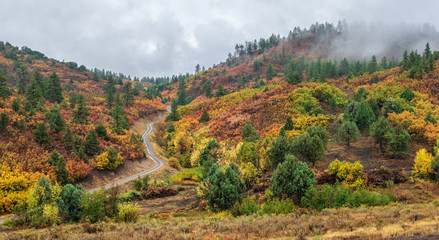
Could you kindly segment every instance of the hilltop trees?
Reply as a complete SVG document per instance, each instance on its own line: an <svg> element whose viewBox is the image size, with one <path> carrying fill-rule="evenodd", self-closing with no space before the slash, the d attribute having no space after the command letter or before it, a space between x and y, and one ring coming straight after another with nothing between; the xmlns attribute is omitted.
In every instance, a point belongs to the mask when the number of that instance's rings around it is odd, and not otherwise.
<svg viewBox="0 0 439 240"><path fill-rule="evenodd" d="M55 102L60 103L63 101L62 89L60 80L58 76L54 71L49 77L49 82L48 86L46 99L51 102Z"/></svg>

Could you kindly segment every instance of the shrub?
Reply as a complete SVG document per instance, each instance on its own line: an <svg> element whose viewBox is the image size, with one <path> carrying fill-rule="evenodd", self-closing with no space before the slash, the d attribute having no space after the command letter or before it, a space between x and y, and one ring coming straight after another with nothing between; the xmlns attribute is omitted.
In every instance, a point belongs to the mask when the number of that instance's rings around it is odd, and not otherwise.
<svg viewBox="0 0 439 240"><path fill-rule="evenodd" d="M185 180L190 180L198 182L201 182L202 178L201 168L199 167L195 168L191 168L185 169L175 174L169 178L170 181L176 183L181 182Z"/></svg>
<svg viewBox="0 0 439 240"><path fill-rule="evenodd" d="M432 165L433 158L431 154L426 151L426 149L420 149L417 153L414 161L414 165L412 173L415 177L422 179L428 179L433 172Z"/></svg>
<svg viewBox="0 0 439 240"><path fill-rule="evenodd" d="M256 196L252 196L252 197L244 199L242 203L237 203L231 211L233 216L238 216L245 215L247 216L252 215L258 212L259 211L261 206L256 202L255 197Z"/></svg>
<svg viewBox="0 0 439 240"><path fill-rule="evenodd" d="M344 161L341 162L337 159L335 160L329 164L329 172L339 180L346 185L348 185L356 189L356 188L360 188L363 184L364 183L363 176L363 167L359 161L354 162L356 163L351 163Z"/></svg>
<svg viewBox="0 0 439 240"><path fill-rule="evenodd" d="M104 125L102 123L100 124L95 127L95 131L98 136L99 137L104 139L107 138L107 131Z"/></svg>
<svg viewBox="0 0 439 240"><path fill-rule="evenodd" d="M297 158L292 155L288 155L284 163L279 164L273 175L271 184L270 189L276 197L285 197L283 196L291 197L296 195L300 198L309 186L317 184L313 172L305 163L297 161Z"/></svg>
<svg viewBox="0 0 439 240"><path fill-rule="evenodd" d="M122 203L117 205L119 210L116 220L120 222L133 223L137 222L139 214L140 208L138 205L139 204Z"/></svg>
<svg viewBox="0 0 439 240"><path fill-rule="evenodd" d="M116 170L119 165L123 163L121 154L119 153L117 149L113 147L109 147L106 152L103 153L99 155L91 162L92 166L93 166L99 170L103 170L105 169L112 170L112 171Z"/></svg>
<svg viewBox="0 0 439 240"><path fill-rule="evenodd" d="M81 186L76 187L71 184L66 184L62 189L61 193L60 198L57 202L57 205L60 211L61 216L68 221L76 221L80 219L81 209L81 202L83 197L85 193L85 189Z"/></svg>
<svg viewBox="0 0 439 240"><path fill-rule="evenodd" d="M46 204L48 205L44 205L43 210L41 221L42 224L48 226L49 226L60 223L60 220L58 216L59 211L57 207L52 204Z"/></svg>
<svg viewBox="0 0 439 240"><path fill-rule="evenodd" d="M292 212L296 207L293 200L291 199L279 199L275 198L267 203L262 205L261 210L261 214L287 214Z"/></svg>
<svg viewBox="0 0 439 240"><path fill-rule="evenodd" d="M81 202L81 210L82 208L81 217L83 219L89 221L92 223L95 223L102 220L106 216L105 211L105 203L106 195L104 190L100 190L92 193L86 193Z"/></svg>
<svg viewBox="0 0 439 240"><path fill-rule="evenodd" d="M141 200L142 198L142 197L139 192L132 190L131 190L126 193L118 195L117 199L118 199L119 202L128 202L134 200Z"/></svg>

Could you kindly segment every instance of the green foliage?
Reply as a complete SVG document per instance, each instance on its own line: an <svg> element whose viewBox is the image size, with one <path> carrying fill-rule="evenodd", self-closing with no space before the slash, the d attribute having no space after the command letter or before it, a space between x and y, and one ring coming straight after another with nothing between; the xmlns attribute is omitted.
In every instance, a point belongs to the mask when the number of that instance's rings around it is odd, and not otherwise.
<svg viewBox="0 0 439 240"><path fill-rule="evenodd" d="M270 80L277 75L274 69L272 64L268 64L268 65L265 72L266 76L266 79L269 80Z"/></svg>
<svg viewBox="0 0 439 240"><path fill-rule="evenodd" d="M133 181L133 186L136 191L144 191L148 190L149 186L149 183L150 177L151 176L147 175L142 178L138 177L139 178Z"/></svg>
<svg viewBox="0 0 439 240"><path fill-rule="evenodd" d="M88 117L90 114L89 110L86 105L85 99L84 99L83 95L78 95L76 101L77 105L75 110L72 110L72 116L73 118L72 122L80 124L83 124L89 121Z"/></svg>
<svg viewBox="0 0 439 240"><path fill-rule="evenodd" d="M108 169L114 171L118 167L121 162L120 155L117 149L113 147L109 147L107 150L108 158L107 156L109 164L108 165Z"/></svg>
<svg viewBox="0 0 439 240"><path fill-rule="evenodd" d="M111 111L111 115L113 118L112 129L112 133L118 134L122 134L126 132L124 131L129 129L129 124L128 119L121 102L119 96L117 96L116 101L116 105Z"/></svg>
<svg viewBox="0 0 439 240"><path fill-rule="evenodd" d="M351 143L358 141L360 137L360 133L359 130L356 125L355 122L349 121L344 121L342 125L339 128L336 137L338 141L345 144L349 147Z"/></svg>
<svg viewBox="0 0 439 240"><path fill-rule="evenodd" d="M305 192L308 187L317 183L314 177L313 171L304 163L297 160L297 158L292 155L286 156L285 162L279 164L273 175L270 187L270 191L277 197L291 197L296 196L300 198Z"/></svg>
<svg viewBox="0 0 439 240"><path fill-rule="evenodd" d="M122 96L125 106L130 106L134 100L133 90L131 81L126 81L128 82L125 82L122 88L122 90L123 96Z"/></svg>
<svg viewBox="0 0 439 240"><path fill-rule="evenodd" d="M437 124L437 121L435 117L433 116L432 115L430 111L429 111L425 117L424 119L425 123Z"/></svg>
<svg viewBox="0 0 439 240"><path fill-rule="evenodd" d="M204 108L203 113L199 120L200 123L205 123L209 121L210 119L209 115L206 108L205 110Z"/></svg>
<svg viewBox="0 0 439 240"><path fill-rule="evenodd" d="M49 77L49 81L46 97L47 101L60 103L64 100L63 99L61 83L59 78L55 72L53 72Z"/></svg>
<svg viewBox="0 0 439 240"><path fill-rule="evenodd" d="M367 93L364 87L361 87L355 92L353 97L354 101L359 102L363 101L367 99Z"/></svg>
<svg viewBox="0 0 439 240"><path fill-rule="evenodd" d="M230 208L238 201L242 200L241 194L245 188L241 188L245 185L241 181L240 174L234 171L231 165L226 168L225 173L221 170L220 170L216 164L213 164L209 172L208 176L208 180L209 184L207 197L208 199L208 204L212 210L225 210Z"/></svg>
<svg viewBox="0 0 439 240"><path fill-rule="evenodd" d="M220 83L217 89L217 90L214 95L216 96L214 97L219 97L224 96L228 94L227 90L225 90L224 86L221 84Z"/></svg>
<svg viewBox="0 0 439 240"><path fill-rule="evenodd" d="M329 141L330 134L329 133L325 128L320 125L318 125L316 126L315 125L308 127L306 130L306 132L312 137L316 136L321 139L324 147L326 149L328 141Z"/></svg>
<svg viewBox="0 0 439 240"><path fill-rule="evenodd" d="M1 113L0 116L0 128L2 131L2 132L6 131L7 126L9 123L9 116L5 113Z"/></svg>
<svg viewBox="0 0 439 240"><path fill-rule="evenodd" d="M352 163L345 161L340 162L337 158L334 161L329 164L329 172L344 184L346 184L356 189L363 187L364 180L363 179L363 167L359 161Z"/></svg>
<svg viewBox="0 0 439 240"><path fill-rule="evenodd" d="M243 163L252 163L256 168L260 168L260 159L257 147L255 143L253 142L244 142L241 147L238 153L238 157L242 164Z"/></svg>
<svg viewBox="0 0 439 240"><path fill-rule="evenodd" d="M281 130L276 139L272 144L272 145L268 151L268 165L270 165L272 169L276 169L277 165L285 161L285 159L286 155L291 154L292 154L293 151L291 142L285 134L285 133L286 132Z"/></svg>
<svg viewBox="0 0 439 240"><path fill-rule="evenodd" d="M292 120L292 117L290 116L288 116L285 123L284 128L285 131L289 131L294 129L294 124Z"/></svg>
<svg viewBox="0 0 439 240"><path fill-rule="evenodd" d="M213 164L217 162L217 150L220 146L220 144L214 139L212 139L208 144L203 150L204 151L200 154L199 163L200 168L201 166L202 171L203 179L205 179Z"/></svg>
<svg viewBox="0 0 439 240"><path fill-rule="evenodd" d="M391 135L391 138L389 142L389 151L391 151L394 155L399 156L405 155L410 149L409 146L410 134L404 129L400 126L396 128L395 133Z"/></svg>
<svg viewBox="0 0 439 240"><path fill-rule="evenodd" d="M178 112L178 105L177 101L173 100L172 99L171 108L171 113L169 113L166 117L166 121L176 121L180 120L180 116Z"/></svg>
<svg viewBox="0 0 439 240"><path fill-rule="evenodd" d="M371 192L364 190L360 190L353 193L350 192L349 189L341 185L337 185L333 186L326 184L317 188L314 186L309 187L304 195L301 200L301 206L307 208L311 208L320 211L326 208L338 208L346 206L349 207L358 207L362 205L371 206L381 206L388 205L394 199L393 195L389 194L382 194L375 192Z"/></svg>
<svg viewBox="0 0 439 240"><path fill-rule="evenodd" d="M81 186L76 186L76 187L71 184L68 184L63 187L60 195L60 199L56 202L59 209L60 214L65 220L70 221L78 221L81 216L81 204L83 197L85 193L85 189Z"/></svg>
<svg viewBox="0 0 439 240"><path fill-rule="evenodd" d="M118 214L116 219L118 222L133 223L137 222L139 216L140 208L136 202L136 204L126 203L122 203L118 204Z"/></svg>
<svg viewBox="0 0 439 240"><path fill-rule="evenodd" d="M38 83L33 77L30 81L30 84L26 86L26 99L30 104L33 108L35 108L37 104L41 101L43 97L43 93L41 87Z"/></svg>
<svg viewBox="0 0 439 240"><path fill-rule="evenodd" d="M383 112L385 117L387 117L389 113L390 113L394 112L398 114L402 113L403 109L400 103L395 99L391 97L384 103L383 108Z"/></svg>
<svg viewBox="0 0 439 240"><path fill-rule="evenodd" d="M101 123L99 124L95 127L95 131L98 137L101 138L106 139L107 137L107 130L103 124Z"/></svg>
<svg viewBox="0 0 439 240"><path fill-rule="evenodd" d="M303 114L317 114L323 111L319 104L318 100L314 97L312 95L312 90L307 87L302 87L304 88L298 89L295 93L295 94L290 95L290 98L293 102L294 108L289 111L297 112Z"/></svg>
<svg viewBox="0 0 439 240"><path fill-rule="evenodd" d="M380 147L381 152L384 152L384 145L388 143L392 137L393 133L393 129L388 119L383 117L380 117L377 121L372 124L370 128L370 135L375 139L376 143L378 143Z"/></svg>
<svg viewBox="0 0 439 240"><path fill-rule="evenodd" d="M99 152L100 148L99 147L99 142L95 131L91 130L85 139L85 145L84 143L85 148L85 152L89 155L92 156L98 152Z"/></svg>
<svg viewBox="0 0 439 240"><path fill-rule="evenodd" d="M169 133L175 132L176 131L175 126L173 122L169 122L167 126L166 131Z"/></svg>
<svg viewBox="0 0 439 240"><path fill-rule="evenodd" d="M62 117L60 109L57 105L54 105L47 114L46 117L48 120L50 128L53 132L58 133L64 130L65 128L65 121Z"/></svg>
<svg viewBox="0 0 439 240"><path fill-rule="evenodd" d="M436 155L432 161L431 164L431 168L433 169L435 176L436 180L439 180L439 155Z"/></svg>
<svg viewBox="0 0 439 240"><path fill-rule="evenodd" d="M48 132L46 124L43 122L41 122L37 124L36 128L33 132L33 137L34 141L40 144L45 144L50 142L51 141L51 137Z"/></svg>
<svg viewBox="0 0 439 240"><path fill-rule="evenodd" d="M411 101L415 96L414 92L409 88L405 88L403 92L402 92L400 96L401 98L406 100L407 102L411 102Z"/></svg>
<svg viewBox="0 0 439 240"><path fill-rule="evenodd" d="M103 220L106 215L105 210L105 203L106 195L104 190L98 190L100 191L95 191L91 193L86 193L83 197L82 201L81 202L81 219L83 219L92 223L95 223L99 221Z"/></svg>
<svg viewBox="0 0 439 240"><path fill-rule="evenodd" d="M260 139L260 137L257 133L255 128L253 126L251 122L247 122L244 126L242 130L241 135L242 139L247 142L254 142Z"/></svg>
<svg viewBox="0 0 439 240"><path fill-rule="evenodd" d="M325 147L323 143L322 139L320 139L318 135L311 136L310 134L306 132L306 133L302 134L297 137L294 138L292 144L293 153L294 153L300 156L302 160L306 161L311 162L314 166L316 162L324 157L325 151Z"/></svg>
<svg viewBox="0 0 439 240"><path fill-rule="evenodd" d="M190 180L198 182L201 182L203 177L202 174L201 167L198 167L194 168L190 168L184 169L173 175L169 178L171 182L177 183L186 180Z"/></svg>
<svg viewBox="0 0 439 240"><path fill-rule="evenodd" d="M3 71L0 71L0 98L6 99L9 98L12 94L11 88L10 90L7 85L6 78L5 79Z"/></svg>
<svg viewBox="0 0 439 240"><path fill-rule="evenodd" d="M69 175L69 171L66 166L66 162L63 156L59 154L55 149L51 154L51 157L45 160L47 162L54 166L54 171L56 175L56 179L59 184L64 185L70 182L71 182L70 176Z"/></svg>

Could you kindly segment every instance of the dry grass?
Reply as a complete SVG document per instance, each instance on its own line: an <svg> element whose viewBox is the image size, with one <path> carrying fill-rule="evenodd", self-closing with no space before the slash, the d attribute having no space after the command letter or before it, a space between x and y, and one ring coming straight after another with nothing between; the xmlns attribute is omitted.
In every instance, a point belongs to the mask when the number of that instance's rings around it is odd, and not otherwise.
<svg viewBox="0 0 439 240"><path fill-rule="evenodd" d="M439 223L439 210L438 205L430 204L415 204L409 205L395 204L384 207L365 208L351 209L331 209L318 212L300 209L291 214L275 216L250 216L233 218L224 213L213 215L205 211L190 211L183 214L177 214L159 215L152 213L144 217L136 224L122 224L110 223L67 225L46 229L31 231L27 230L3 235L6 239L85 239L286 239L387 239L391 238L402 239L407 236L430 237L439 237L437 230Z"/></svg>

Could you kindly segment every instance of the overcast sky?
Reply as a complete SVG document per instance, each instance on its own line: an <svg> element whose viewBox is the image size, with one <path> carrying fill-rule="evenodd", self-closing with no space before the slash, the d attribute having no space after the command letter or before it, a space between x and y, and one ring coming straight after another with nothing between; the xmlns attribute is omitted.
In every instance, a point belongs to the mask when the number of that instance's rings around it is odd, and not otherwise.
<svg viewBox="0 0 439 240"><path fill-rule="evenodd" d="M397 23L420 24L428 22L436 27L439 20L439 1L429 0L385 0L350 1L342 0L324 1L310 0L304 1L282 0L278 1L260 0L203 0L176 0L172 1L160 0L76 0L72 1L48 0L0 0L0 40L7 41L16 46L26 46L44 53L49 57L67 61L74 61L89 68L95 67L134 76L153 76L170 75L194 71L194 66L198 63L207 67L225 60L228 53L233 51L235 44L262 37L266 38L273 33L284 36L296 26L306 27L315 22L336 22L345 18L349 22L383 23L392 24Z"/></svg>

